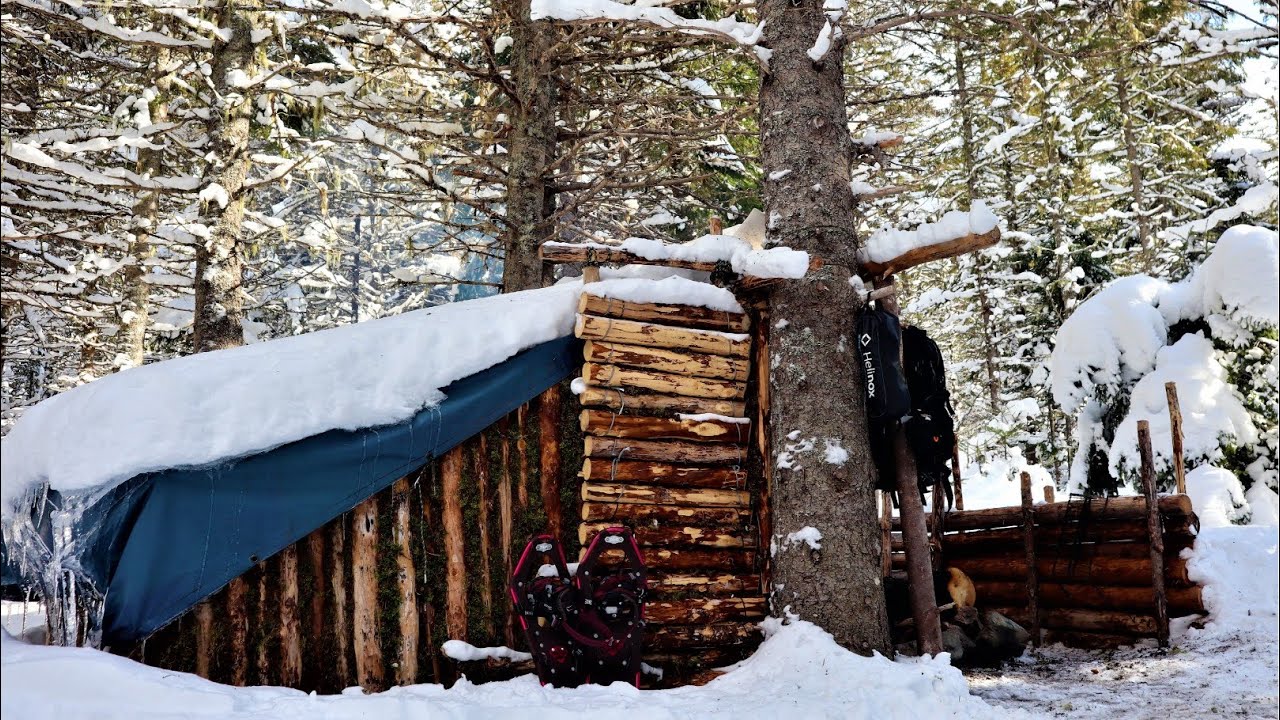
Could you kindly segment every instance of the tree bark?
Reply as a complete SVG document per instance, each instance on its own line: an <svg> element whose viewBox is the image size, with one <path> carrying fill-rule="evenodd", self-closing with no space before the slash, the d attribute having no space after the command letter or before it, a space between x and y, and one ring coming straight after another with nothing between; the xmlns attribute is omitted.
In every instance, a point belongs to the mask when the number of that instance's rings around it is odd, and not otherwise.
<svg viewBox="0 0 1280 720"><path fill-rule="evenodd" d="M588 315L579 315L575 324L575 335L579 338L623 344L670 349L679 351L703 353L746 359L750 357L750 340L741 334L657 324Z"/></svg>
<svg viewBox="0 0 1280 720"><path fill-rule="evenodd" d="M223 104L210 109L207 130L209 138L208 153L213 160L206 173L206 189L218 184L223 191L207 201L201 219L210 229L210 237L196 244L196 269L194 282L195 310L193 320L193 350L199 352L243 345L243 259L239 245L246 199L245 182L251 167L249 141L255 98L230 84L227 74L237 70L252 78L258 71L256 46L253 40L255 25L254 2L232 2L226 0L218 11L218 26L233 31L229 41L215 37L210 81L215 95Z"/></svg>
<svg viewBox="0 0 1280 720"><path fill-rule="evenodd" d="M392 493L394 514L393 539L396 547L397 587L399 598L398 626L399 640L397 651L396 684L409 685L417 683L418 671L419 617L417 597L416 572L412 556L411 509L410 496L411 486L406 476L397 480L392 487Z"/></svg>
<svg viewBox="0 0 1280 720"><path fill-rule="evenodd" d="M347 606L347 589L345 580L347 563L345 550L346 540L346 526L345 517L341 516L329 525L330 541L330 559L329 576L333 602L334 670L339 685L345 688L350 681L349 649L350 645Z"/></svg>
<svg viewBox="0 0 1280 720"><path fill-rule="evenodd" d="M848 134L843 81L844 42L837 40L823 60L815 63L807 54L827 22L822 0L762 0L759 15L765 24L764 42L772 51L769 74L761 81L760 118L766 213L771 219L768 243L805 251L825 264L802 279L778 284L772 293L770 314L775 327L770 332L772 451L790 453L790 462L774 469L770 493L775 537L813 525L825 535L821 552L781 551L774 560L774 613L788 610L827 629L841 645L863 654L892 654L880 574L880 541L864 404L851 334L860 306L849 280L856 273L857 223L849 181L852 144ZM837 445L848 451L848 459L835 464L823 461L826 448Z"/></svg>
<svg viewBox="0 0 1280 720"><path fill-rule="evenodd" d="M352 547L354 631L354 643L357 681L366 692L378 692L384 689L384 673L379 622L377 549L378 537L378 502L376 495L355 508L352 514Z"/></svg>
<svg viewBox="0 0 1280 720"><path fill-rule="evenodd" d="M301 631L299 614L298 557L296 544L292 544L282 550L279 556L280 576L278 580L280 596L279 619L280 624L279 633L281 646L280 667L280 685L288 687L297 687L301 684L302 674Z"/></svg>
<svg viewBox="0 0 1280 720"><path fill-rule="evenodd" d="M505 8L510 17L512 44L511 80L514 93L511 116L511 134L507 144L506 226L504 236L505 255L503 269L504 292L513 292L543 286L543 268L538 253L539 247L554 234L552 217L556 201L555 192L548 178L555 159L556 145L557 94L554 73L557 59L552 55L553 29L548 23L530 20L530 0L506 0Z"/></svg>

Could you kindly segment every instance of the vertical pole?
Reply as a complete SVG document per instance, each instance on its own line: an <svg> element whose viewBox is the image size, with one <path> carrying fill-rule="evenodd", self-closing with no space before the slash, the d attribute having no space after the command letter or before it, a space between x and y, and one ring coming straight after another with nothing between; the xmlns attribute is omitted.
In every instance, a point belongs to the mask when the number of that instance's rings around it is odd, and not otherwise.
<svg viewBox="0 0 1280 720"><path fill-rule="evenodd" d="M493 620L493 605L491 565L491 544L489 515L491 510L489 461L488 444L486 435L482 430L472 443L472 447L475 478L478 488L478 526L480 558L479 576L478 580L482 614L480 630L485 638L492 638L494 633Z"/></svg>
<svg viewBox="0 0 1280 720"><path fill-rule="evenodd" d="M313 580L312 593L308 600L309 612L308 647L309 651L321 651L325 629L324 620L324 603L325 599L324 582L325 577L324 566L324 529L319 529L308 535L305 542L308 563Z"/></svg>
<svg viewBox="0 0 1280 720"><path fill-rule="evenodd" d="M270 625L269 618L268 563L264 561L257 565L257 599L258 605L256 617L257 627L255 634L258 640L256 648L256 657L257 685L272 685L270 657L271 634L266 631Z"/></svg>
<svg viewBox="0 0 1280 720"><path fill-rule="evenodd" d="M1164 549L1162 521L1159 512L1149 425L1148 421L1141 419L1138 423L1138 435L1141 464L1141 476L1147 512L1147 523L1152 571L1152 584L1158 645L1162 648L1169 647L1169 622L1164 572Z"/></svg>
<svg viewBox="0 0 1280 720"><path fill-rule="evenodd" d="M196 674L203 678L207 679L211 677L210 673L212 653L213 617L213 607L207 598L196 605Z"/></svg>
<svg viewBox="0 0 1280 720"><path fill-rule="evenodd" d="M248 659L247 653L248 619L246 599L248 587L243 575L232 580L228 586L226 598L226 611L230 636L231 685L242 687L248 684Z"/></svg>
<svg viewBox="0 0 1280 720"><path fill-rule="evenodd" d="M561 463L559 441L559 430L561 411L561 394L559 385L553 385L540 395L539 408L540 486L544 508L546 514L548 531L556 538L562 538L563 529L560 494Z"/></svg>
<svg viewBox="0 0 1280 720"><path fill-rule="evenodd" d="M958 441L953 445L951 470L952 474L955 503L955 510L964 511L964 504L961 477L960 461Z"/></svg>
<svg viewBox="0 0 1280 720"><path fill-rule="evenodd" d="M351 682L349 655L350 640L347 604L346 567L346 526L345 517L340 516L337 520L329 525L330 545L330 560L329 575L333 600L334 658L334 671L339 687L346 688Z"/></svg>
<svg viewBox="0 0 1280 720"><path fill-rule="evenodd" d="M1178 494L1186 494L1185 471L1185 464L1183 444L1182 418L1176 384L1175 382L1171 381L1165 384L1170 420L1170 430L1175 478L1176 482L1176 490Z"/></svg>
<svg viewBox="0 0 1280 720"><path fill-rule="evenodd" d="M518 465L518 474L516 487L517 507L522 510L528 506L529 501L528 494L529 469L528 443L526 434L528 430L527 416L529 405L525 403L518 407L516 414L516 449Z"/></svg>
<svg viewBox="0 0 1280 720"><path fill-rule="evenodd" d="M462 509L460 496L463 465L463 446L457 446L446 453L441 461L444 538L446 562L446 635L448 639L467 640L467 574Z"/></svg>
<svg viewBox="0 0 1280 720"><path fill-rule="evenodd" d="M1031 632L1033 645L1039 647L1041 640L1041 634L1038 593L1038 572L1035 541L1034 514L1030 473L1023 471L1021 475L1022 520L1024 535L1024 549L1027 566L1026 586L1028 601L1028 610L1031 622Z"/></svg>
<svg viewBox="0 0 1280 720"><path fill-rule="evenodd" d="M945 497L939 485L935 485L932 489L931 497L930 540L932 555L932 566L935 572L939 570L945 565L942 548Z"/></svg>
<svg viewBox="0 0 1280 720"><path fill-rule="evenodd" d="M298 687L301 683L302 664L301 651L301 639L299 613L298 560L297 545L293 544L281 551L279 558L280 576L278 580L280 597L279 618L279 633L281 645L280 670L280 685L287 687Z"/></svg>
<svg viewBox="0 0 1280 720"><path fill-rule="evenodd" d="M354 220L355 242L355 248L352 272L351 323L358 323L359 317L359 292L362 234L361 222L362 218L358 213Z"/></svg>
<svg viewBox="0 0 1280 720"><path fill-rule="evenodd" d="M378 536L378 500L375 496L356 507L352 514L353 609L354 613L353 631L357 682L367 692L377 692L384 689L384 672L379 621L377 550Z"/></svg>
<svg viewBox="0 0 1280 720"><path fill-rule="evenodd" d="M418 606L416 591L416 573L412 557L412 540L410 516L411 508L410 497L411 489L408 477L402 477L393 484L392 491L394 513L393 540L396 546L397 586L399 598L398 628L399 632L399 645L397 650L396 683L400 685L410 685L417 682L419 629Z"/></svg>
<svg viewBox="0 0 1280 720"><path fill-rule="evenodd" d="M497 488L498 496L502 569L502 577L505 582L510 578L513 570L512 563L512 549L514 526L511 485L512 481L510 450L511 449L510 434L511 429L510 414L502 418L498 424L498 431L501 442L499 480ZM513 612L509 609L504 613L503 632L504 643L508 647L514 647L515 637L514 631Z"/></svg>
<svg viewBox="0 0 1280 720"><path fill-rule="evenodd" d="M923 655L936 655L943 651L939 613L935 597L930 546L926 517L920 495L915 459L908 444L904 427L900 423L893 429L892 438L900 506L899 511L909 584L910 603L917 633L918 650ZM880 299L882 309L895 316L899 317L899 304L894 293ZM876 288L893 286L895 280L891 277L876 281Z"/></svg>
<svg viewBox="0 0 1280 720"><path fill-rule="evenodd" d="M891 525L892 511L890 493L883 491L876 491L880 501L880 522L882 541L882 575L887 578L892 572L892 532Z"/></svg>
<svg viewBox="0 0 1280 720"><path fill-rule="evenodd" d="M773 467L771 445L772 432L770 416L771 399L770 390L770 314L767 307L762 307L756 312L752 322L754 365L756 388L756 410L755 425L757 449L760 459L761 475L758 495L756 500L759 520L759 541L762 548L770 547L772 539L771 487ZM772 587L772 559L768 553L759 553L761 590L766 597L770 596ZM712 234L719 234L713 224Z"/></svg>

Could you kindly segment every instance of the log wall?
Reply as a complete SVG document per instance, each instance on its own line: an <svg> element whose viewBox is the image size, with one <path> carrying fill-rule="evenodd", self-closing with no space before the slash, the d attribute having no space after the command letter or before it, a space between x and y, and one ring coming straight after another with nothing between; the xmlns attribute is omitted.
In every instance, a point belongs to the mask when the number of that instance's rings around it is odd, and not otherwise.
<svg viewBox="0 0 1280 720"><path fill-rule="evenodd" d="M566 548L577 548L580 482L573 476L582 465L578 407L566 381L474 437L262 563L124 654L154 666L201 674L213 680L235 685L274 684L331 694L359 684L370 690L422 682L452 683L463 672L476 681L510 676L529 668L471 663L462 668L439 652L445 640L457 637L480 647L504 645L523 649L523 635L515 632L506 587L513 557L530 537L548 526L549 516L574 519L561 527Z"/></svg>
<svg viewBox="0 0 1280 720"><path fill-rule="evenodd" d="M1206 613L1200 588L1190 577L1182 550L1192 547L1198 523L1188 495L1159 496L1149 517L1146 497L1082 500L948 513L942 520L941 565L959 568L973 579L979 608L994 608L1030 629L1038 623L1046 641L1091 648L1128 644L1139 638L1157 638L1167 631L1167 617ZM890 538L893 572L901 572L905 562L895 517ZM1154 563L1150 529L1152 517L1158 517L1159 560ZM1160 613L1158 594L1163 593L1168 615ZM1156 571L1164 581L1162 591L1154 580Z"/></svg>

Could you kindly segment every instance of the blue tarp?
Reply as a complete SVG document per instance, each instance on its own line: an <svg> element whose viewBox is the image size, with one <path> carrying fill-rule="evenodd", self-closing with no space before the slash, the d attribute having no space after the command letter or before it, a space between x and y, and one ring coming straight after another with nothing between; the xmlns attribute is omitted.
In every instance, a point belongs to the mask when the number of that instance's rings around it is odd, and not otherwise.
<svg viewBox="0 0 1280 720"><path fill-rule="evenodd" d="M580 342L571 336L539 345L443 389L448 399L400 424L356 431L330 431L259 454L213 467L175 469L134 477L94 503L78 522L78 559L83 576L105 595L103 644L118 647L148 635L252 567L465 440L571 374L580 365Z"/></svg>

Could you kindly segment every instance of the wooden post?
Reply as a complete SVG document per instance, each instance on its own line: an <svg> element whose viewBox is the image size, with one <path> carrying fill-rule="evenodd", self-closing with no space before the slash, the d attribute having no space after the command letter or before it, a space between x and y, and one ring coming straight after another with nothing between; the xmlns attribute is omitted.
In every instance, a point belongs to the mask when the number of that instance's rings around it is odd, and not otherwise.
<svg viewBox="0 0 1280 720"><path fill-rule="evenodd" d="M756 386L756 417L755 426L757 451L759 455L761 474L756 507L758 511L760 547L765 548L770 547L772 540L772 519L770 495L773 480L772 471L774 465L772 459L770 409L771 405L770 384L770 314L768 308L761 308L756 314L751 329L754 343L753 368ZM762 555L760 571L760 591L767 596L771 590L769 585L772 574L772 559L768 553ZM733 472L739 479L737 486L744 486L745 473Z"/></svg>
<svg viewBox="0 0 1280 720"><path fill-rule="evenodd" d="M555 538L562 538L563 531L560 492L561 460L559 442L559 430L561 411L561 395L559 385L553 385L540 395L538 412L540 459L540 486L543 504L547 519L547 529Z"/></svg>
<svg viewBox="0 0 1280 720"><path fill-rule="evenodd" d="M522 510L528 506L528 501L529 460L527 442L527 416L529 404L525 403L518 407L516 414L516 448L518 467L518 472L516 488L517 506Z"/></svg>
<svg viewBox="0 0 1280 720"><path fill-rule="evenodd" d="M354 621L353 628L356 674L358 684L367 692L377 692L384 689L384 673L379 622L377 549L378 535L378 501L376 495L356 507L352 514L352 553Z"/></svg>
<svg viewBox="0 0 1280 720"><path fill-rule="evenodd" d="M951 467L953 482L955 509L960 511L964 511L964 505L961 478L960 459L958 441L953 445L952 456L952 467Z"/></svg>
<svg viewBox="0 0 1280 720"><path fill-rule="evenodd" d="M257 627L256 666L257 676L256 680L258 685L272 685L270 654L270 635L265 631L269 624L269 615L268 570L267 561L258 563L257 570L257 598L258 606L256 615Z"/></svg>
<svg viewBox="0 0 1280 720"><path fill-rule="evenodd" d="M1176 488L1178 494L1186 494L1185 471L1185 463L1183 443L1182 421L1176 383L1171 381L1165 384L1170 420L1170 430Z"/></svg>
<svg viewBox="0 0 1280 720"><path fill-rule="evenodd" d="M462 510L460 494L464 458L462 446L458 446L447 452L441 459L441 466L444 537L446 563L446 639L467 640L467 574Z"/></svg>
<svg viewBox="0 0 1280 720"><path fill-rule="evenodd" d="M309 612L308 651L321 650L325 629L324 616L325 594L323 581L325 577L324 558L324 531L321 529L309 534L306 539L306 552L313 582L312 594L308 599Z"/></svg>
<svg viewBox="0 0 1280 720"><path fill-rule="evenodd" d="M880 520L882 539L882 551L881 555L882 565L882 576L887 577L891 574L892 566L892 534L891 530L892 512L891 495L886 491L876 491L880 501Z"/></svg>
<svg viewBox="0 0 1280 720"><path fill-rule="evenodd" d="M474 474L478 489L478 525L480 562L478 582L482 613L480 630L484 637L493 637L493 605L491 565L491 545L489 516L491 511L489 459L488 446L486 434L482 431L474 440L472 444Z"/></svg>
<svg viewBox="0 0 1280 720"><path fill-rule="evenodd" d="M931 512L930 537L932 566L934 571L940 570L945 564L942 551L942 542L944 537L945 497L940 486L935 484L931 492Z"/></svg>
<svg viewBox="0 0 1280 720"><path fill-rule="evenodd" d="M345 580L347 566L345 544L346 523L344 516L340 516L329 525L330 547L330 564L329 571L330 585L333 599L334 657L334 671L339 687L346 688L351 680L349 657L350 636L347 607L347 588Z"/></svg>
<svg viewBox="0 0 1280 720"><path fill-rule="evenodd" d="M719 235L723 233L724 226L723 223L723 219L714 215L709 218L708 230L710 235Z"/></svg>
<svg viewBox="0 0 1280 720"><path fill-rule="evenodd" d="M226 609L230 638L230 655L231 667L230 684L242 687L247 684L248 657L247 653L248 619L246 601L247 583L243 575L233 579L228 586L226 598Z"/></svg>
<svg viewBox="0 0 1280 720"><path fill-rule="evenodd" d="M498 432L501 440L499 480L497 489L499 514L502 569L502 577L506 582L512 575L512 549L514 526L511 483L512 479L510 460L510 415L503 417L498 424ZM504 644L508 647L514 647L515 640L513 614L509 608L504 614L503 631Z"/></svg>
<svg viewBox="0 0 1280 720"><path fill-rule="evenodd" d="M1055 502L1055 489L1053 485L1044 485L1043 490L1044 502L1051 504Z"/></svg>
<svg viewBox="0 0 1280 720"><path fill-rule="evenodd" d="M1158 644L1162 649L1169 646L1169 620L1164 568L1164 532L1155 484L1155 474L1148 420L1139 420L1138 425L1138 436L1141 465L1141 476L1147 511L1147 524L1152 570L1152 589L1155 608L1156 632Z"/></svg>
<svg viewBox="0 0 1280 720"><path fill-rule="evenodd" d="M396 672L396 684L401 685L411 685L418 681L418 657L419 625L416 588L416 573L412 555L411 510L411 487L408 477L402 477L391 486L394 512L393 539L396 546L397 586L399 598L398 628L400 641L397 649Z"/></svg>
<svg viewBox="0 0 1280 720"><path fill-rule="evenodd" d="M1027 566L1026 587L1028 602L1028 611L1031 624L1030 630L1034 647L1039 647L1041 640L1039 605L1039 588L1036 555L1034 510L1030 474L1025 471L1021 473L1022 520L1024 537L1024 549Z"/></svg>
<svg viewBox="0 0 1280 720"><path fill-rule="evenodd" d="M598 282L600 279L600 269L598 265L587 265L583 267L582 272L583 283L588 284Z"/></svg>
<svg viewBox="0 0 1280 720"><path fill-rule="evenodd" d="M279 556L280 577L278 581L280 598L279 617L279 633L281 646L280 663L280 685L287 687L297 687L301 684L302 666L300 625L298 607L299 596L298 579L298 557L296 544L292 544L283 549Z"/></svg>
<svg viewBox="0 0 1280 720"><path fill-rule="evenodd" d="M933 656L943 651L939 613L935 597L928 529L918 484L918 475L914 457L908 444L904 427L899 423L893 430L892 439L900 507L901 529L905 549L912 616L916 626L918 649L921 654ZM890 294L879 301L885 311L897 317L900 311L896 295ZM894 285L893 276L875 282L877 289Z"/></svg>
<svg viewBox="0 0 1280 720"><path fill-rule="evenodd" d="M195 613L196 619L196 674L205 679L210 679L212 651L213 619L213 609L210 601L206 599L197 604Z"/></svg>

